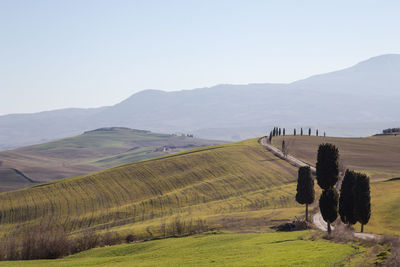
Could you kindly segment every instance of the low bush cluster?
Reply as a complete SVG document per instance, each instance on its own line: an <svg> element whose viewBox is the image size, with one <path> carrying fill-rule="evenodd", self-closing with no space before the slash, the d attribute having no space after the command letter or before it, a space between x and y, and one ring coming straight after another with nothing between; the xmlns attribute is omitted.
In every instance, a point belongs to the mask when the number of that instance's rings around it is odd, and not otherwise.
<svg viewBox="0 0 400 267"><path fill-rule="evenodd" d="M303 220L299 220L297 219L292 222L285 223L277 226L276 229L278 231L282 231L286 232L291 231L298 231L302 230L311 229L312 227L312 225L308 222Z"/></svg>
<svg viewBox="0 0 400 267"><path fill-rule="evenodd" d="M119 244L125 241L130 242L136 241L137 239L133 234L123 237L116 232L107 232L103 234L99 234L92 230L86 230L74 237L69 236L62 227L50 227L52 228L36 226L38 227L31 227L15 233L11 236L3 237L0 243L0 260L23 260L46 259L55 259L97 247L107 246Z"/></svg>
<svg viewBox="0 0 400 267"><path fill-rule="evenodd" d="M122 236L116 232L106 232L101 234L92 229L83 231L73 236L69 235L62 227L48 227L36 226L17 231L11 235L0 239L0 260L23 260L46 259L54 259L77 253L97 247L109 246L124 243L130 243L143 240L132 234ZM165 237L176 237L190 235L203 232L210 230L203 219L196 220L184 221L179 217L175 217L170 223L161 225L161 234Z"/></svg>
<svg viewBox="0 0 400 267"><path fill-rule="evenodd" d="M177 237L182 236L191 235L204 232L210 230L206 223L206 221L201 219L195 220L185 221L181 219L181 218L177 216L167 225L165 224L161 225L161 233L162 233L164 237Z"/></svg>

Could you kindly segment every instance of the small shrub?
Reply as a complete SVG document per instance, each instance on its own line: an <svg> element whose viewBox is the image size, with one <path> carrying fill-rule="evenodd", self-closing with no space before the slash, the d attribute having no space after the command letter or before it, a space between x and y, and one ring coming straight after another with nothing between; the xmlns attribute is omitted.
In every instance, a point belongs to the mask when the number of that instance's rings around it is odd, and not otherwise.
<svg viewBox="0 0 400 267"><path fill-rule="evenodd" d="M334 230L332 230L331 235L325 235L324 238L330 240L332 240L339 243L346 243L355 239L354 236L353 229L344 224L340 223L337 223L335 226Z"/></svg>
<svg viewBox="0 0 400 267"><path fill-rule="evenodd" d="M122 237L116 232L106 232L106 233L102 235L101 240L101 245L104 246L110 246L122 243Z"/></svg>
<svg viewBox="0 0 400 267"><path fill-rule="evenodd" d="M400 238L392 236L388 237L389 236L384 236L381 242L389 247L389 251L383 255L377 255L377 259L378 259L382 260L384 256L385 260L383 266L400 266Z"/></svg>
<svg viewBox="0 0 400 267"><path fill-rule="evenodd" d="M75 243L73 253L75 253L91 249L96 247L100 245L100 237L94 230L90 229L91 230L85 230L82 235L78 237L75 239Z"/></svg>
<svg viewBox="0 0 400 267"><path fill-rule="evenodd" d="M132 234L128 234L125 239L126 243L131 243L137 240L137 237Z"/></svg>
<svg viewBox="0 0 400 267"><path fill-rule="evenodd" d="M309 222L302 220L297 219L292 222L285 223L277 226L276 229L278 231L283 231L285 232L290 231L299 231L309 229L313 228L312 227L312 226Z"/></svg>
<svg viewBox="0 0 400 267"><path fill-rule="evenodd" d="M26 260L39 259L53 259L61 257L69 254L71 250L72 245L65 232L61 227L48 228L37 226L39 227L28 228L23 232L21 245L20 250L20 254L19 258Z"/></svg>

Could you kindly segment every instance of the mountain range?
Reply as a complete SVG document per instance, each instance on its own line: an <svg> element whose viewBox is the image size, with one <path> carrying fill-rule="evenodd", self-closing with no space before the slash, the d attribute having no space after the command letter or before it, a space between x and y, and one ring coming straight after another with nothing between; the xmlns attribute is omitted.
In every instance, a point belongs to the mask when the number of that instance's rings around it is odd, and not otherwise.
<svg viewBox="0 0 400 267"><path fill-rule="evenodd" d="M232 141L263 135L273 126L285 127L289 130L295 127L305 127L318 128L329 135L346 136L364 136L373 134L383 128L400 126L400 112L398 101L400 97L400 55L390 54L372 58L345 69L329 73L314 76L288 84L274 84L270 83L260 84L235 85L225 84L207 88L167 92L158 90L144 90L113 106L88 109L66 109L29 114L15 114L0 116L0 151L76 135L91 129L114 126L148 130L157 132L174 133L178 132L189 133L202 138Z"/></svg>

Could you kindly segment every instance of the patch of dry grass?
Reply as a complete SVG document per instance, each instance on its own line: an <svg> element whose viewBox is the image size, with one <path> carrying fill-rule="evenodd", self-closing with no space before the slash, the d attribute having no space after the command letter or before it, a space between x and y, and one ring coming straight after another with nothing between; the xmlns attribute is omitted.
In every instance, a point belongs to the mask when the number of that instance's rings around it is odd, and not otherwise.
<svg viewBox="0 0 400 267"><path fill-rule="evenodd" d="M318 148L319 144L328 142L336 145L339 149L342 162L348 168L364 172L368 174L373 179L386 179L396 177L400 177L400 136L378 136L363 138L348 138L328 137L300 136L281 136L273 138L272 144L280 149L283 139L289 147L289 154L290 154L314 166L316 162Z"/></svg>

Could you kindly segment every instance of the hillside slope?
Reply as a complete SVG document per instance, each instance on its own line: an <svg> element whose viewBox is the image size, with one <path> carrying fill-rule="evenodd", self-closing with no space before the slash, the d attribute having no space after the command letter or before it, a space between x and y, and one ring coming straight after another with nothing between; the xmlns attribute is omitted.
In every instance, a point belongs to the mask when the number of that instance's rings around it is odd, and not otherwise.
<svg viewBox="0 0 400 267"><path fill-rule="evenodd" d="M375 136L363 138L344 138L332 137L298 136L281 136L274 138L272 144L280 149L283 138L289 149L290 154L303 161L315 166L319 144L327 142L337 145L339 149L342 163L348 168L365 172L373 178L380 179L384 179L396 177L400 177L400 136Z"/></svg>
<svg viewBox="0 0 400 267"><path fill-rule="evenodd" d="M0 192L21 188L32 185L31 180L43 182L68 177L86 174L115 166L161 156L194 148L218 144L223 142L209 140L164 134L154 133L146 131L112 127L114 128L103 128L87 132L81 135L56 141L9 151L0 152ZM10 169L17 170L18 172L10 171Z"/></svg>
<svg viewBox="0 0 400 267"><path fill-rule="evenodd" d="M40 182L31 179L27 177L22 173L16 169L10 168L1 168L0 166L0 192L15 190L35 185L36 184Z"/></svg>
<svg viewBox="0 0 400 267"><path fill-rule="evenodd" d="M280 219L288 220L303 213L303 208L296 204L294 199L297 170L286 162L277 158L263 148L255 139L237 143L213 146L117 167L80 177L64 179L22 190L0 194L0 225L3 233L9 232L22 225L43 225L47 223L59 224L69 231L73 232L88 228L101 229L114 229L120 231L133 231L140 236L162 236L166 226L178 216L184 221L201 219L206 220L208 225L218 227L239 229L263 228L276 224Z"/></svg>
<svg viewBox="0 0 400 267"><path fill-rule="evenodd" d="M239 140L264 135L267 129L279 122L289 127L302 125L323 128L331 135L342 136L364 136L374 134L380 129L398 125L400 114L398 106L400 79L400 55L384 55L369 59L344 70L318 75L299 81L288 84L272 84L268 83L239 85L222 84L208 88L168 92L157 90L145 90L137 93L118 104L97 109L70 109L28 114L20 114L0 116L0 150L13 148L78 134L87 130L114 125L168 133L179 132L190 132L203 138L223 140ZM271 105L271 99L276 100L275 104Z"/></svg>
<svg viewBox="0 0 400 267"><path fill-rule="evenodd" d="M279 148L283 139L289 147L289 154L294 156L311 165L315 166L317 154L318 145L325 142L332 143L338 146L342 163L344 167L366 173L371 177L371 190L372 214L369 222L366 226L366 231L381 234L400 235L400 140L400 136L377 136L365 138L348 138L303 136L281 136L273 138L273 145ZM356 226L358 231L360 226Z"/></svg>

